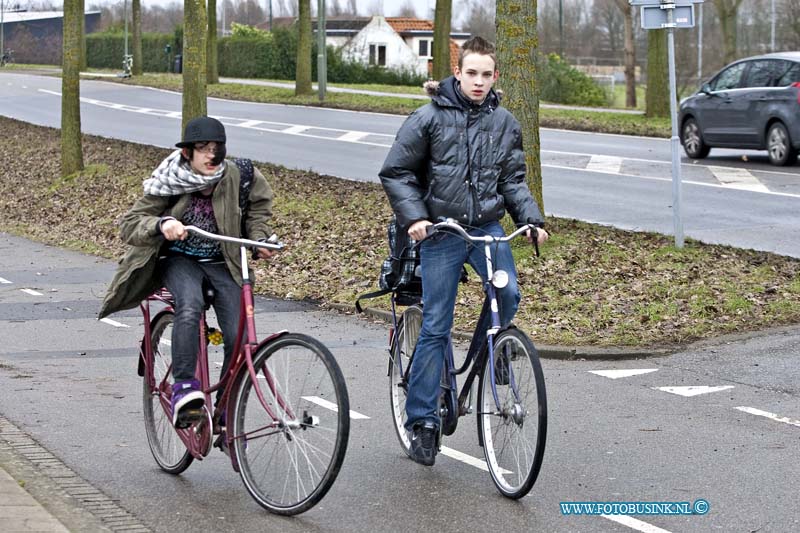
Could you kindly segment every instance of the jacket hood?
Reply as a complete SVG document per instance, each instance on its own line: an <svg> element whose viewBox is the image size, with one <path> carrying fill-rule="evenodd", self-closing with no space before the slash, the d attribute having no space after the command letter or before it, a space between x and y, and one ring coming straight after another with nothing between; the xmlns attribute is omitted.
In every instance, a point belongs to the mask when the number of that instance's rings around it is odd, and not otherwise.
<svg viewBox="0 0 800 533"><path fill-rule="evenodd" d="M428 80L423 84L423 88L428 96L434 101L440 105L463 108L460 101L466 97L459 97L458 92L458 81L453 75L441 81L433 80ZM490 89L484 103L493 108L500 106L500 100L503 94L501 90Z"/></svg>

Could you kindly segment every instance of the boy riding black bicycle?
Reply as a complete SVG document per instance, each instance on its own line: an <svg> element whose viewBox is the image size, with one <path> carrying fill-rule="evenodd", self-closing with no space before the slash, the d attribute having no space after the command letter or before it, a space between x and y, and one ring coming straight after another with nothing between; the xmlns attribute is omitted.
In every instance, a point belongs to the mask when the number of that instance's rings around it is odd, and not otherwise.
<svg viewBox="0 0 800 533"><path fill-rule="evenodd" d="M528 223L544 228L542 215L525 182L525 160L519 123L510 112L499 106L499 95L491 89L498 76L494 46L480 37L473 37L462 45L454 75L440 82L428 82L425 86L433 101L411 114L401 128L380 172L380 179L399 223L414 240L424 240L419 244L424 302L422 328L416 346L408 387L406 428L410 433L411 455L416 462L428 466L434 465L439 421L438 406L441 373L453 319L455 299L463 265L467 262L477 271L485 275L486 266L483 249L471 247L458 236L441 233L425 240L427 227L440 217L451 218L468 227L471 235L504 236L500 222L507 209L517 224ZM508 325L515 315L520 298L515 265L508 243L498 245L494 266L509 273L509 282L500 292L502 326ZM537 233L539 243L546 241L549 235L542 228Z"/></svg>

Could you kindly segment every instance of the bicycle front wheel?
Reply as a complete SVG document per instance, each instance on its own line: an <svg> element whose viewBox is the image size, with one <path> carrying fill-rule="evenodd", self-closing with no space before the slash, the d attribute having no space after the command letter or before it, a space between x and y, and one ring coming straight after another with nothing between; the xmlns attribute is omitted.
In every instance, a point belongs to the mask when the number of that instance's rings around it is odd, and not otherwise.
<svg viewBox="0 0 800 533"><path fill-rule="evenodd" d="M241 477L249 493L262 506L275 514L290 515L302 513L320 501L332 486L343 463L348 442L350 418L348 396L343 376L335 359L328 349L313 338L300 334L285 334L264 345L252 359L257 373L255 383L247 370L236 393L233 419L233 449L239 464Z"/></svg>
<svg viewBox="0 0 800 533"><path fill-rule="evenodd" d="M492 387L492 367L487 360L482 370L479 386L479 404L478 429L489 471L496 486L504 496L515 499L525 496L534 485L542 464L546 438L547 413L544 377L537 351L531 341L522 331L512 328L501 332L494 341L494 380L499 406L495 402Z"/></svg>
<svg viewBox="0 0 800 533"><path fill-rule="evenodd" d="M390 402L392 413L393 425L401 447L406 454L411 456L409 436L405 428L407 417L405 408L407 397L408 384L406 379L410 366L413 353L420 333L422 322L422 308L418 305L414 305L407 308L401 315L390 350L389 370L390 392Z"/></svg>
<svg viewBox="0 0 800 533"><path fill-rule="evenodd" d="M151 368L155 386L151 387L150 376L146 370L143 382L143 410L145 426L148 442L152 455L161 469L172 474L179 474L188 468L194 459L173 427L170 412L171 387L173 380L171 370L171 343L174 312L165 312L158 315L151 324L151 336L152 356L145 367Z"/></svg>

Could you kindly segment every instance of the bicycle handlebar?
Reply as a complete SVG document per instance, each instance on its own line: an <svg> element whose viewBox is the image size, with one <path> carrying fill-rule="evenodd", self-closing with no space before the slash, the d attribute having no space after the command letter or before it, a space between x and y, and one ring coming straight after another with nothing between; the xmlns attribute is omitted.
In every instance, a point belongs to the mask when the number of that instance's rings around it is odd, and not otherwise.
<svg viewBox="0 0 800 533"><path fill-rule="evenodd" d="M490 235L478 236L471 236L458 222L451 218L448 218L443 221L436 223L426 228L427 235L426 238L430 236L434 233L443 229L452 230L466 240L472 242L508 242L531 229L531 240L538 257L540 254L538 243L538 227L532 224L525 224L520 227L509 235L504 237L495 237Z"/></svg>
<svg viewBox="0 0 800 533"><path fill-rule="evenodd" d="M250 246L274 250L281 250L285 245L281 242L266 242L237 238L211 233L192 225L189 225L184 228L189 231L209 239L234 243L244 246ZM271 239L277 237L273 235Z"/></svg>

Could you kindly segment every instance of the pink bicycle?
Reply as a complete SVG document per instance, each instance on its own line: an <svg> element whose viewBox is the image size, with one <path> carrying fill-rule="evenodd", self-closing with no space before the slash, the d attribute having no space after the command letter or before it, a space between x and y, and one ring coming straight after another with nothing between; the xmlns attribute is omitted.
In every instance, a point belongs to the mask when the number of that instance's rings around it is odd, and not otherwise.
<svg viewBox="0 0 800 533"><path fill-rule="evenodd" d="M271 512L283 515L294 515L308 510L321 500L334 483L345 457L349 433L349 401L344 379L335 358L323 344L307 335L280 331L259 341L256 335L252 286L248 273L248 246L281 249L282 244L258 242L212 234L188 225L188 230L208 238L240 244L242 260L242 305L233 358L228 370L218 383L212 385L209 376L209 338L214 329L209 327L204 312L200 322L199 353L196 374L206 396L204 419L185 429L177 430L172 426L171 399L171 346L174 301L166 289L159 290L141 304L145 329L140 352L139 375L143 376L143 403L145 426L150 450L161 469L172 474L182 473L196 459L201 460L210 453L213 444L229 455L234 470L239 472L247 490L258 503ZM214 409L210 396L223 386L225 391ZM213 294L206 294L206 310L213 300ZM151 303L158 307L151 319Z"/></svg>

